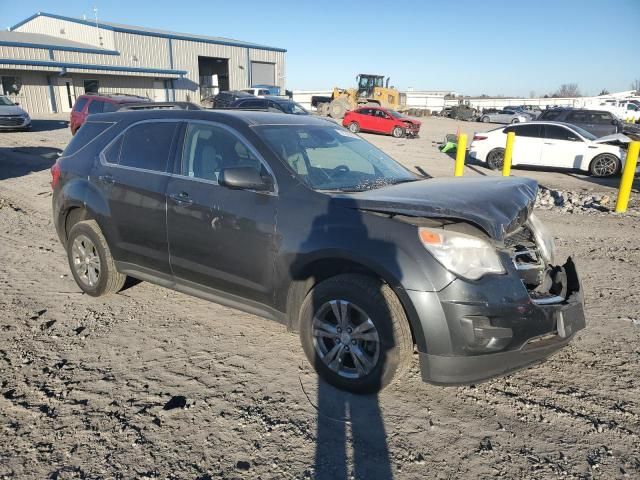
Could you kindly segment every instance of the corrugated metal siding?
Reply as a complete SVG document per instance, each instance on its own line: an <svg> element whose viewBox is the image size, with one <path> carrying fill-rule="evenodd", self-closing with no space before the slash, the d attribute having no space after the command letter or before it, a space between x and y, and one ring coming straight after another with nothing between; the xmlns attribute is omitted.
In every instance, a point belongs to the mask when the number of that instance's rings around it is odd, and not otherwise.
<svg viewBox="0 0 640 480"><path fill-rule="evenodd" d="M115 49L122 54L116 58L125 65L138 66L152 68L170 68L168 46L168 40L164 38L125 33L115 32ZM131 60L135 56L138 61Z"/></svg>
<svg viewBox="0 0 640 480"><path fill-rule="evenodd" d="M26 60L50 60L48 50L42 49L19 47L0 46L0 58Z"/></svg>
<svg viewBox="0 0 640 480"><path fill-rule="evenodd" d="M92 45L101 48L110 49L114 50L114 32L110 30L100 29L99 30L94 27L77 23L53 18L45 16L38 16L17 28L16 31L46 34ZM102 45L100 45L98 36L102 36Z"/></svg>
<svg viewBox="0 0 640 480"><path fill-rule="evenodd" d="M14 102L19 102L21 107L31 114L43 113L47 113L51 112L51 107L49 95L49 88L47 82L45 73L25 72L18 72L10 70L4 70L0 69L0 76L19 76L22 81L22 86L21 90L17 96L9 96Z"/></svg>
<svg viewBox="0 0 640 480"><path fill-rule="evenodd" d="M199 102L199 85L198 56L228 58L230 89L248 88L247 55L247 49L206 43L178 40L172 40L174 68L180 70L184 70L188 72L184 79L176 81L176 100L187 100L187 96L191 101Z"/></svg>
<svg viewBox="0 0 640 480"><path fill-rule="evenodd" d="M147 96L152 99L154 98L154 79L142 77L127 77L91 75L82 75L78 74L73 76L73 82L75 90L77 96L84 94L84 80L95 79L99 80L99 92L105 94L123 93L134 95Z"/></svg>

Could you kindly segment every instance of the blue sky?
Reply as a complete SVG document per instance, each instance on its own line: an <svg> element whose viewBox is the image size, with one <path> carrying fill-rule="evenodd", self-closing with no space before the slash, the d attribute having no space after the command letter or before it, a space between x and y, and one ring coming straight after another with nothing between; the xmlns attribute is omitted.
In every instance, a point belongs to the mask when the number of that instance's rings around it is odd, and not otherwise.
<svg viewBox="0 0 640 480"><path fill-rule="evenodd" d="M408 2L329 0L321 2L306 0L261 1L185 0L122 1L118 0L38 0L23 2L0 1L4 6L0 26L6 28L38 11L70 16L93 16L93 7L98 6L100 19L178 31L227 37L287 48L287 89L327 89L335 86L353 86L357 72L391 75L391 83L401 89L453 90L467 94L495 94L528 96L533 91L539 95L554 91L561 83L577 83L584 94L597 94L603 88L613 91L628 90L633 79L640 78L640 56L637 51L640 22L640 0L567 0L501 1L437 0Z"/></svg>

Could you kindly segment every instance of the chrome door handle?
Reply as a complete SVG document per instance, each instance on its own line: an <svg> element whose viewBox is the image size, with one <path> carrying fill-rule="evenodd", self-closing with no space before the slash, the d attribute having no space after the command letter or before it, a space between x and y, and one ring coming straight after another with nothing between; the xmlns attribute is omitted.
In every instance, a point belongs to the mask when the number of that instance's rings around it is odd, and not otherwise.
<svg viewBox="0 0 640 480"><path fill-rule="evenodd" d="M193 204L193 200L191 200L186 192L182 192L178 194L172 194L168 196L177 203L181 205L186 206Z"/></svg>

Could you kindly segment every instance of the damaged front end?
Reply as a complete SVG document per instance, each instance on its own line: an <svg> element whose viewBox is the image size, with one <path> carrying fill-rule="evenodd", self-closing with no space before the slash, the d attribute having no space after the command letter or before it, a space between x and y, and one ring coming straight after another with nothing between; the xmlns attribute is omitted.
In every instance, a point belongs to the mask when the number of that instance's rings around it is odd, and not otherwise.
<svg viewBox="0 0 640 480"><path fill-rule="evenodd" d="M552 237L532 214L500 240L491 238L475 226L463 221L430 220L400 216L395 219L423 228L426 223L433 232L440 222L442 229L480 236L494 245L504 268L503 273L490 273L476 279L459 277L432 297L428 293L409 292L414 304L430 306L422 321L427 337L427 351L419 352L423 381L439 384L465 384L479 382L541 361L568 343L576 332L585 327L582 290L575 264L571 257L561 264L556 263ZM442 311L435 314L435 298Z"/></svg>

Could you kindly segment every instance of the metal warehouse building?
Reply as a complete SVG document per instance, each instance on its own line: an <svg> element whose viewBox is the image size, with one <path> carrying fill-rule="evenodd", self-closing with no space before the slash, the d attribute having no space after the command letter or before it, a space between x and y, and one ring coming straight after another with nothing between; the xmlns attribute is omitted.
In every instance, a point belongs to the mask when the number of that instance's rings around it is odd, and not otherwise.
<svg viewBox="0 0 640 480"><path fill-rule="evenodd" d="M86 92L119 93L147 96L156 101L191 101L196 103L219 90L240 89L259 84L278 85L284 91L285 69L285 49L266 46L223 38L179 33L106 22L99 22L45 13L38 13L7 30L0 32L0 94L8 95L32 113L69 112L77 96Z"/></svg>

